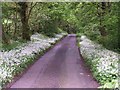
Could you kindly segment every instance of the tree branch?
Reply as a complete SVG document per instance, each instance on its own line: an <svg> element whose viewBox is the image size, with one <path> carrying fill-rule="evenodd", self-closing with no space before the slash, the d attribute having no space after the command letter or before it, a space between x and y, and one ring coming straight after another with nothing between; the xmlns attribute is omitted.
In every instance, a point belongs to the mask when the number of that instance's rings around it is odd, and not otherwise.
<svg viewBox="0 0 120 90"><path fill-rule="evenodd" d="M33 1L31 4L31 7L28 13L28 15L27 19L29 19L32 9L36 6L37 2L33 5Z"/></svg>

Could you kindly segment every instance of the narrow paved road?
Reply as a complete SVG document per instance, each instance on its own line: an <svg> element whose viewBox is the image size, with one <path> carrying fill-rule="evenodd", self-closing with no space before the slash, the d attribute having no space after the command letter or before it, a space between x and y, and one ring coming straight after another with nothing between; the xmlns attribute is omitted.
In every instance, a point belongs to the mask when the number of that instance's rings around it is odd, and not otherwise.
<svg viewBox="0 0 120 90"><path fill-rule="evenodd" d="M43 56L34 64L30 68L24 75L11 86L11 88L95 88L99 86L99 85L93 78L87 67L85 65L79 54L78 48L76 45L76 38L75 36L69 37L71 36L68 36L66 37L56 45L55 46L54 48L49 51Z"/></svg>

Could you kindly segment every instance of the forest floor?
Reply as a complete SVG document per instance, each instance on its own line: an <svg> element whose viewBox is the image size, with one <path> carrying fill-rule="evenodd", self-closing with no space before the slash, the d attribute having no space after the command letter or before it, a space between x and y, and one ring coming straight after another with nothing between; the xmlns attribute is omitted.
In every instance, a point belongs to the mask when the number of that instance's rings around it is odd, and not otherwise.
<svg viewBox="0 0 120 90"><path fill-rule="evenodd" d="M50 50L45 54L29 68L17 81L12 84L10 88L97 88L99 85L95 79L93 77L89 69L85 64L85 63L80 54L78 48L76 41L76 36L74 35L68 35L62 40L58 43Z"/></svg>

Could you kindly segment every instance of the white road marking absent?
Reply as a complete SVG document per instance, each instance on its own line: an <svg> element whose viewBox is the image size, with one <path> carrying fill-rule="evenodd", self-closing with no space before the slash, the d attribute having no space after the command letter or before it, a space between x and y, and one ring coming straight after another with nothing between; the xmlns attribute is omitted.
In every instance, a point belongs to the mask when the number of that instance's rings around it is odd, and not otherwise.
<svg viewBox="0 0 120 90"><path fill-rule="evenodd" d="M84 73L80 73L80 75L84 75Z"/></svg>

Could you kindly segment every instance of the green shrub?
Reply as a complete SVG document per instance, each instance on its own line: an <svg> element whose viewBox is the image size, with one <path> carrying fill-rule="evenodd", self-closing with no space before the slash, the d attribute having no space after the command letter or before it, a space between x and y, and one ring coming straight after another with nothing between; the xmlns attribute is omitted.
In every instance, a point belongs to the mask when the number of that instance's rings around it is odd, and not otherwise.
<svg viewBox="0 0 120 90"><path fill-rule="evenodd" d="M41 33L49 37L54 37L56 35L54 34L60 33L60 29L57 27L56 22L55 22L52 20L47 20L43 22L45 23L41 26L44 28L40 29L40 31Z"/></svg>

